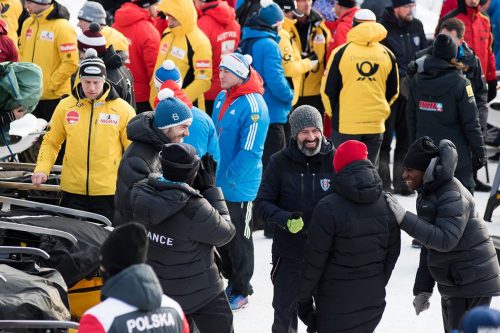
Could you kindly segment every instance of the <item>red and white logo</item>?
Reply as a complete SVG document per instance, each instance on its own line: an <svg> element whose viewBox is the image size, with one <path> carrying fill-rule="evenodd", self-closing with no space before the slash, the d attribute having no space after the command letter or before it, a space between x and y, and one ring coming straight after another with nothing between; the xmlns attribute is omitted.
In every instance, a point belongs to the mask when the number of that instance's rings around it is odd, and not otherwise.
<svg viewBox="0 0 500 333"><path fill-rule="evenodd" d="M168 45L169 44L166 43L162 44L160 49L160 53L165 54L168 52Z"/></svg>
<svg viewBox="0 0 500 333"><path fill-rule="evenodd" d="M77 123L78 123L79 119L79 114L77 111L71 110L66 114L66 120L68 124L73 125Z"/></svg>
<svg viewBox="0 0 500 333"><path fill-rule="evenodd" d="M195 62L195 69L210 69L212 68L210 60L200 60Z"/></svg>
<svg viewBox="0 0 500 333"><path fill-rule="evenodd" d="M32 28L29 28L26 32L26 37L27 39L31 39L33 31Z"/></svg>
<svg viewBox="0 0 500 333"><path fill-rule="evenodd" d="M65 43L60 45L60 51L64 53L64 52L68 52L75 51L76 49L76 44L74 43Z"/></svg>

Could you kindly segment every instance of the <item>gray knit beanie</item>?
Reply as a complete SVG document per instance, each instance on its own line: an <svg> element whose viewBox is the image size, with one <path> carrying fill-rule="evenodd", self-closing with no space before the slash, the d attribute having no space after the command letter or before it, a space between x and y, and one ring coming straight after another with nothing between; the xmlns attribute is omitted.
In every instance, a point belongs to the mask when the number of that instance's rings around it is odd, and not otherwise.
<svg viewBox="0 0 500 333"><path fill-rule="evenodd" d="M289 118L291 129L291 134L292 138L296 138L298 133L305 128L310 127L314 127L319 129L323 134L323 123L320 112L314 107L309 105L301 105L295 109L292 113Z"/></svg>
<svg viewBox="0 0 500 333"><path fill-rule="evenodd" d="M89 22L96 22L102 25L106 25L106 13L104 7L100 3L93 1L87 1L83 6L78 13L78 19L80 19Z"/></svg>

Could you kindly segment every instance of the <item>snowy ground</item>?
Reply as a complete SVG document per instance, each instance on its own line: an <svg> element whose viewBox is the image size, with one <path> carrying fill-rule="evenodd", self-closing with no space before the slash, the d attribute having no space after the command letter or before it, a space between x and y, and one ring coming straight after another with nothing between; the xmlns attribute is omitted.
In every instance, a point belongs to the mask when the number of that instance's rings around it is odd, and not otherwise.
<svg viewBox="0 0 500 333"><path fill-rule="evenodd" d="M403 231L401 253L387 288L386 309L383 318L376 331L378 333L409 332L443 333L441 314L440 297L436 287L432 296L430 309L416 316L412 304L413 298L412 291L415 274L418 264L419 251L411 247L411 238ZM271 247L272 241L264 238L262 231L254 232L255 258L255 272L252 281L255 292L249 299L248 307L234 313L235 332L239 333L270 332L273 319L272 299L273 291L269 276L271 265ZM487 223L491 234L500 236L500 208L493 213L493 223ZM477 209L483 217L489 193L476 193ZM415 212L416 195L409 197L396 196L407 210ZM492 183L497 166L497 162L489 162L490 178ZM492 306L500 310L500 297L493 299ZM485 172L481 169L479 177L485 181ZM306 332L304 325L299 326L299 332Z"/></svg>

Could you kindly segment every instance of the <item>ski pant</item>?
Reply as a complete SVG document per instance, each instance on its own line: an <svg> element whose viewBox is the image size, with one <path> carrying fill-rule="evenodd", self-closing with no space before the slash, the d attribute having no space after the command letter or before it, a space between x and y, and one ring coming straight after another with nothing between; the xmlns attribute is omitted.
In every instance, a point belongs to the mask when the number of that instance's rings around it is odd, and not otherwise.
<svg viewBox="0 0 500 333"><path fill-rule="evenodd" d="M233 324L233 314L228 302L225 292L223 291L215 298L213 300L203 307L190 314L186 314L186 317L190 326L190 332L193 333L195 325L200 333L234 333Z"/></svg>
<svg viewBox="0 0 500 333"><path fill-rule="evenodd" d="M373 164L376 168L378 165L379 155L382 142L383 134L344 134L336 132L332 132L332 140L336 149L338 146L346 141L351 140L356 140L364 143L367 147L368 154L368 158Z"/></svg>
<svg viewBox="0 0 500 333"><path fill-rule="evenodd" d="M477 306L489 306L493 297L478 297L470 298L450 297L442 295L441 300L442 314L445 333L450 333L452 329L459 329L461 319L466 312Z"/></svg>
<svg viewBox="0 0 500 333"><path fill-rule="evenodd" d="M302 264L301 260L273 255L272 261L271 280L273 284L273 300L272 304L274 309L274 319L272 327L272 333L297 333L298 322L297 311L297 292Z"/></svg>
<svg viewBox="0 0 500 333"><path fill-rule="evenodd" d="M62 196L60 205L64 207L81 210L102 215L108 218L112 223L114 211L114 195L104 196L90 196L70 193L68 192L62 192Z"/></svg>
<svg viewBox="0 0 500 333"><path fill-rule="evenodd" d="M380 149L379 174L383 180L384 189L390 189L391 185L391 178L389 165L390 161L390 157L391 145L394 131L396 135L396 144L394 152L393 178L392 182L396 193L407 189L406 184L402 179L403 167L403 160L410 146L406 116L406 98L400 95L392 105L390 115L385 124L385 131Z"/></svg>
<svg viewBox="0 0 500 333"><path fill-rule="evenodd" d="M253 228L252 223L252 202L226 202L232 222L235 227L236 233L231 242L219 249L222 261L222 274L227 279L229 284L232 288L231 294L247 296L253 294L253 289L250 283L254 270L254 249L252 235Z"/></svg>

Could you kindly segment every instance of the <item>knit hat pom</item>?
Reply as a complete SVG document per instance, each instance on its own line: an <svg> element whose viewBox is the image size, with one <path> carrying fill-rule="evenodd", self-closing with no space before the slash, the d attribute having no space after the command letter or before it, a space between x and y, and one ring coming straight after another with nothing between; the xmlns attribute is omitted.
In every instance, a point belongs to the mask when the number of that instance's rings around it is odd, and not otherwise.
<svg viewBox="0 0 500 333"><path fill-rule="evenodd" d="M164 99L172 98L175 96L174 91L168 88L163 88L165 89L160 90L158 94L158 97L159 101L166 100Z"/></svg>
<svg viewBox="0 0 500 333"><path fill-rule="evenodd" d="M248 54L246 54L243 56L248 63L248 65L251 65L253 60L252 56Z"/></svg>
<svg viewBox="0 0 500 333"><path fill-rule="evenodd" d="M171 80L175 82L179 87L182 87L182 79L180 71L172 60L165 60L161 65L155 72L154 77L154 83L157 90L160 90L162 85L166 81Z"/></svg>
<svg viewBox="0 0 500 333"><path fill-rule="evenodd" d="M101 29L100 25L96 22L92 22L89 26L88 30L90 30L92 32L96 33L100 31Z"/></svg>
<svg viewBox="0 0 500 333"><path fill-rule="evenodd" d="M168 59L169 60L165 60L162 64L162 67L166 70L173 70L175 68L175 64L172 60Z"/></svg>
<svg viewBox="0 0 500 333"><path fill-rule="evenodd" d="M271 5L274 2L271 0L260 0L260 4L262 8L265 8Z"/></svg>
<svg viewBox="0 0 500 333"><path fill-rule="evenodd" d="M88 48L85 52L85 59L93 57L98 57L97 51L96 50L92 48Z"/></svg>

